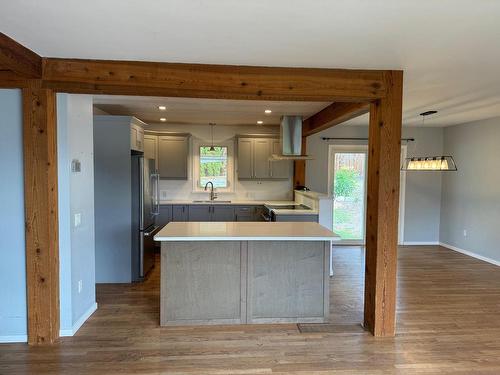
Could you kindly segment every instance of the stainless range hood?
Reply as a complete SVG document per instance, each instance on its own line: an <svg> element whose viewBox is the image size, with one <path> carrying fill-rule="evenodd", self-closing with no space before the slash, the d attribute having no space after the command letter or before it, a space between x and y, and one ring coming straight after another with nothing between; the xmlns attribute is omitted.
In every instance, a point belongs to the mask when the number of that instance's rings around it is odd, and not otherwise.
<svg viewBox="0 0 500 375"><path fill-rule="evenodd" d="M302 155L302 116L297 116L286 115L281 117L280 132L280 136L281 154L272 154L270 160L312 160L312 158L306 155Z"/></svg>

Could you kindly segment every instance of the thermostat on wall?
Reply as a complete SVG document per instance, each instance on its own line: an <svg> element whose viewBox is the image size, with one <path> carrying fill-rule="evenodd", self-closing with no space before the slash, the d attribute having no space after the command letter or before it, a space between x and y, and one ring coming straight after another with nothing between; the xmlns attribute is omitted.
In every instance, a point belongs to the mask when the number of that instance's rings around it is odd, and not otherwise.
<svg viewBox="0 0 500 375"><path fill-rule="evenodd" d="M81 170L81 162L79 160L75 159L73 159L71 165L71 171L74 172L80 172Z"/></svg>

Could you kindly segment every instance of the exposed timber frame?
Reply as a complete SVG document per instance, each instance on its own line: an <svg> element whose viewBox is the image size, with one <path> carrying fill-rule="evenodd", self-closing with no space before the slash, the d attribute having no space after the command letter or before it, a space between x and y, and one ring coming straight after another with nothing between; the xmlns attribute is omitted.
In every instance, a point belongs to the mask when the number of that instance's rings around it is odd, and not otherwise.
<svg viewBox="0 0 500 375"><path fill-rule="evenodd" d="M334 103L305 121L305 137L364 113L370 111L367 225L364 326L376 336L393 336L395 331L396 270L399 175L399 157L402 111L402 72L389 70L361 70L261 67L218 65L43 58L0 33L0 87L23 87L24 105L24 138L25 160L31 163L25 167L25 197L27 234L26 239L29 343L50 343L57 339L59 326L58 273L57 165L55 103L55 92L120 95L167 96L202 98L289 101L329 101ZM294 184L305 184L305 162L296 162Z"/></svg>

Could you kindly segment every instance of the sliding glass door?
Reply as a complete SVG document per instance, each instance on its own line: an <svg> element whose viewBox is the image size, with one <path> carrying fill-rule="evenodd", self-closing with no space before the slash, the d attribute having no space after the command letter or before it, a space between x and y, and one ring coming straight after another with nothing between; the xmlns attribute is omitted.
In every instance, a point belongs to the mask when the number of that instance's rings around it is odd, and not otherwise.
<svg viewBox="0 0 500 375"><path fill-rule="evenodd" d="M342 244L364 244L365 240L366 185L367 177L367 146L342 146L330 145L330 192L333 198L333 231L341 237Z"/></svg>
<svg viewBox="0 0 500 375"><path fill-rule="evenodd" d="M329 152L329 192L333 198L333 231L341 237L341 244L351 245L363 245L365 241L366 195L367 177L367 169L368 149L367 145L330 145ZM401 172L400 177L400 194L398 240L399 245L404 243L405 188L406 184L406 172ZM401 151L401 162L403 162L407 152L405 144Z"/></svg>

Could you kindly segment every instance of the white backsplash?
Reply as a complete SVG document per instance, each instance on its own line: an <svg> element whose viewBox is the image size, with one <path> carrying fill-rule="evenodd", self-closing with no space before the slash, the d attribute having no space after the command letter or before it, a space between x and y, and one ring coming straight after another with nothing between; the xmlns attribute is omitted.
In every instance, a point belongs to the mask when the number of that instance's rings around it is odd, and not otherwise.
<svg viewBox="0 0 500 375"><path fill-rule="evenodd" d="M218 200L293 200L292 184L291 180L281 181L267 181L236 181L235 191L231 193L218 193ZM202 199L208 197L209 192L192 192L192 184L191 180L178 181L176 180L160 180L160 200L189 200Z"/></svg>

